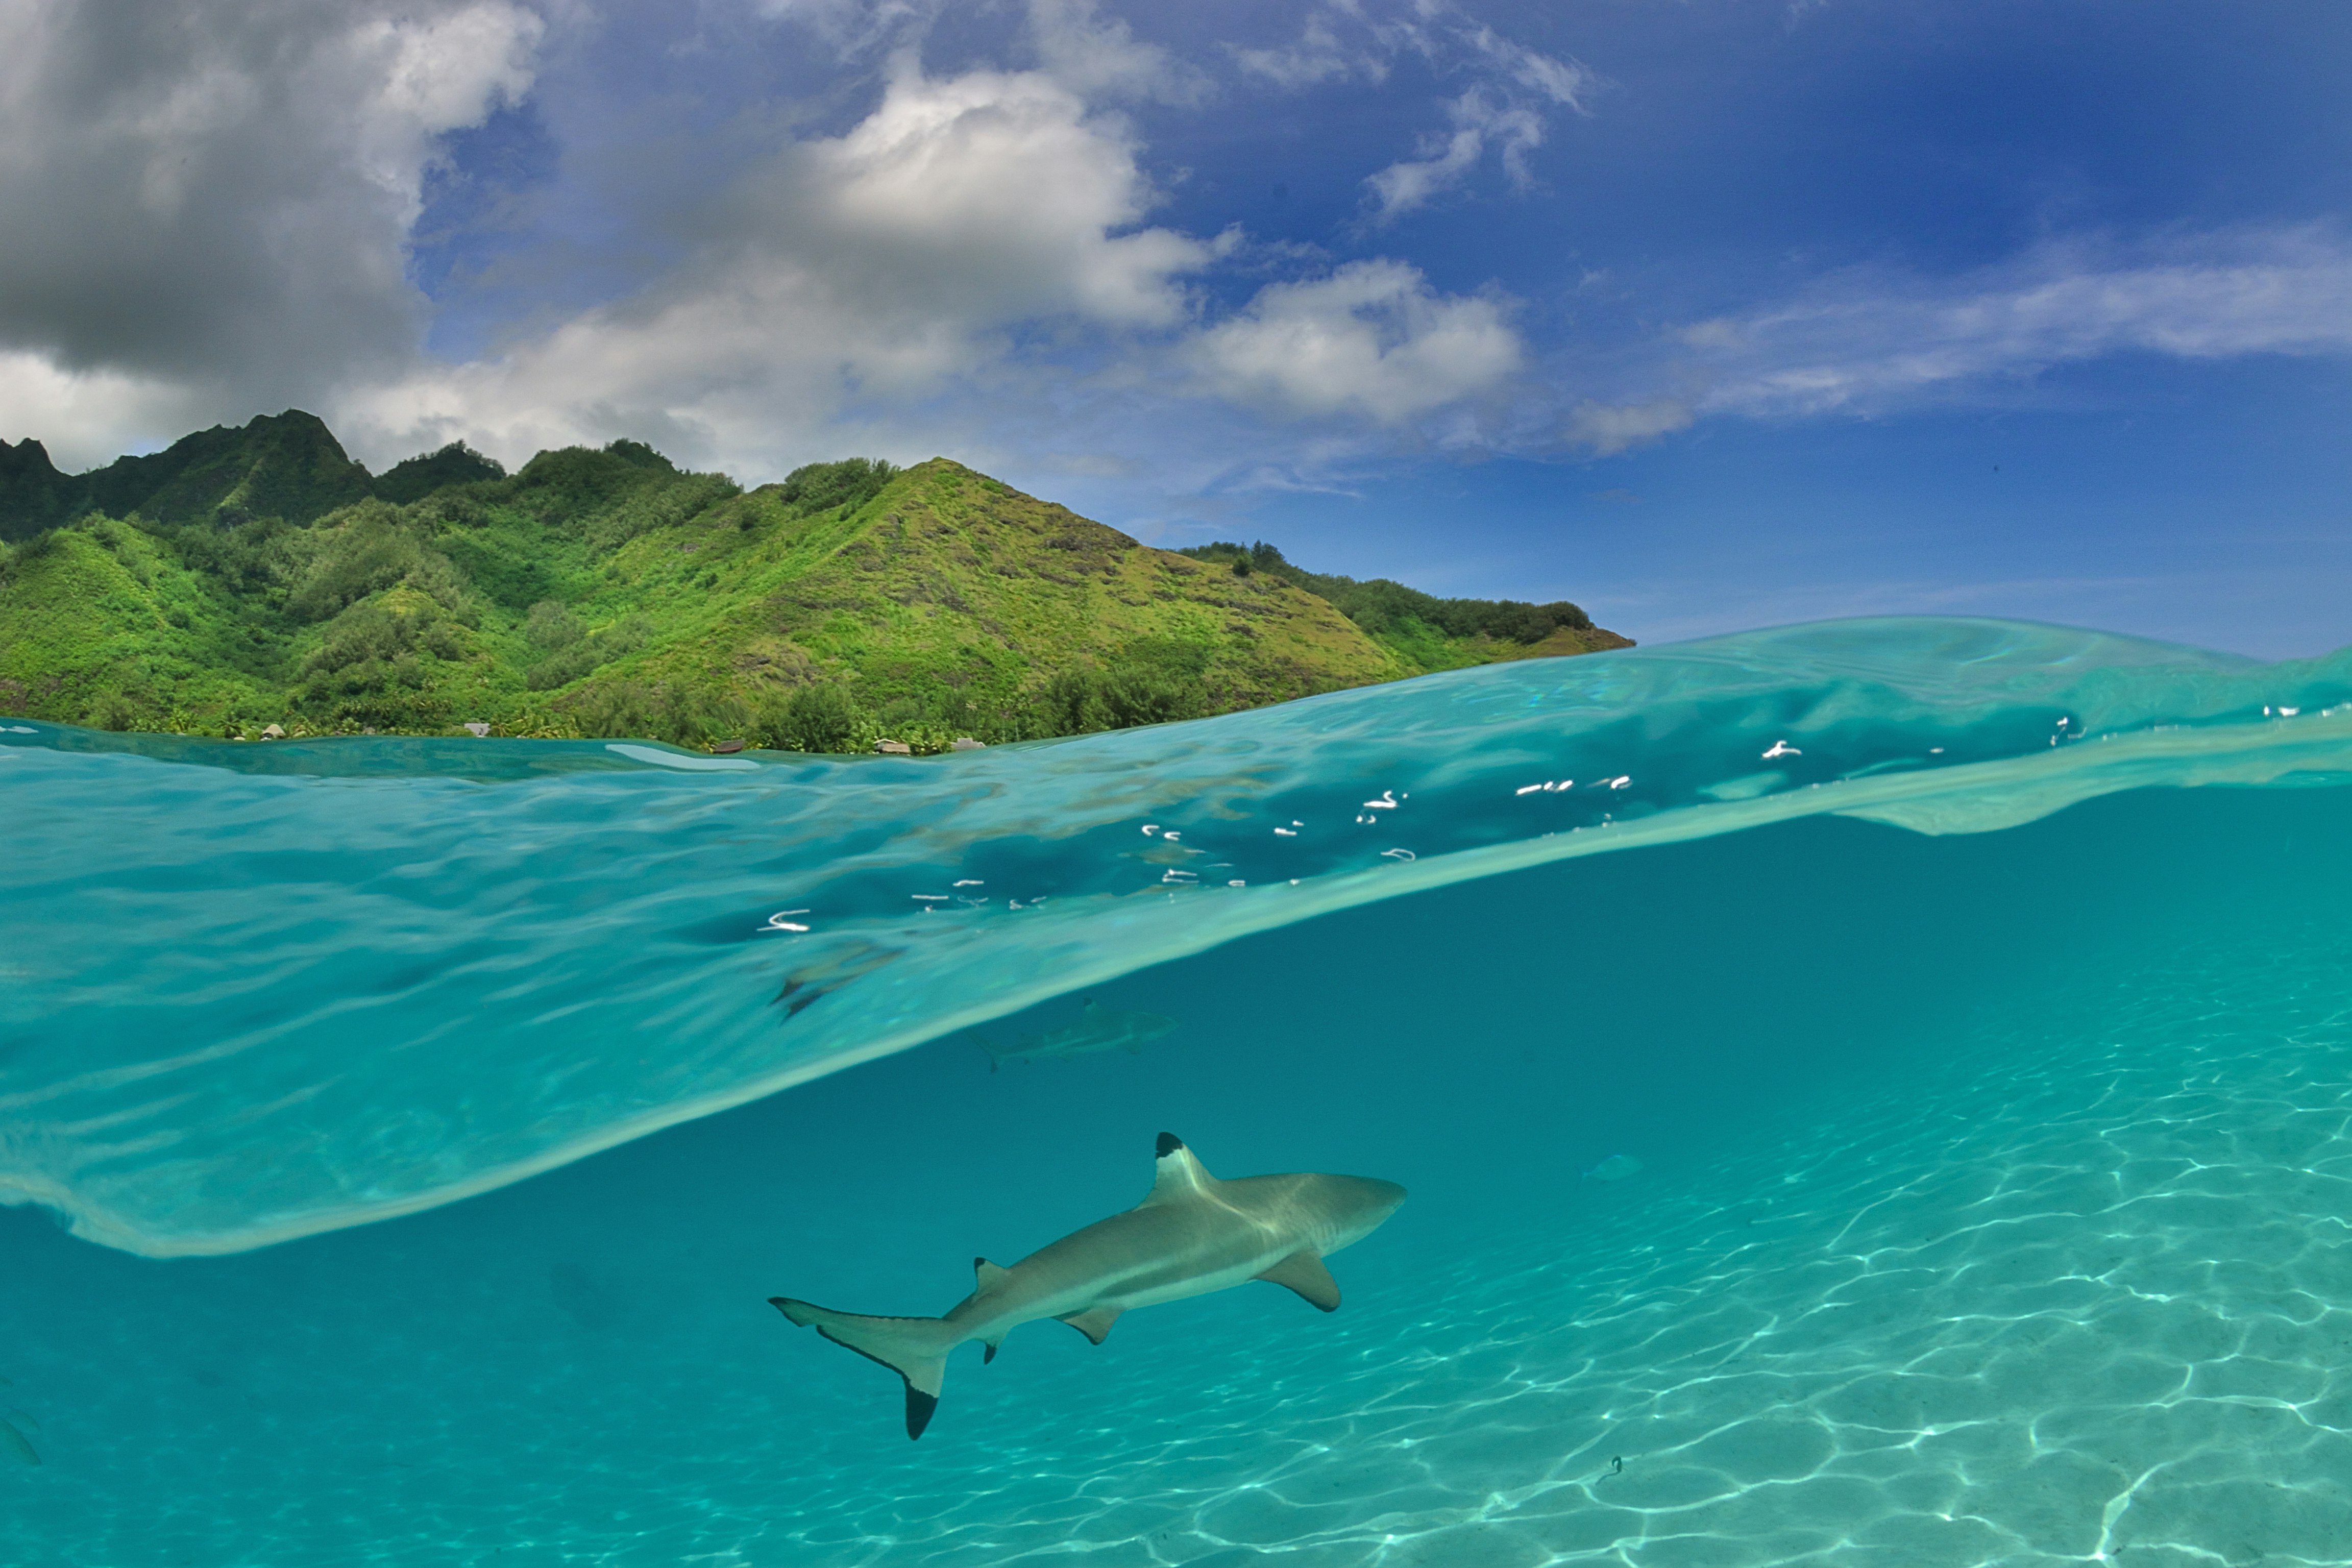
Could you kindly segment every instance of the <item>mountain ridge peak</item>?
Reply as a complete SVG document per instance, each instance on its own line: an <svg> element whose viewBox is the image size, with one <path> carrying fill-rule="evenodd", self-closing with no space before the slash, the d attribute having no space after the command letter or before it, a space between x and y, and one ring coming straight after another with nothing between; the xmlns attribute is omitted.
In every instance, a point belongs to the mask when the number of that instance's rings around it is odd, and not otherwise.
<svg viewBox="0 0 2352 1568"><path fill-rule="evenodd" d="M73 722L211 732L446 731L469 720L516 735L646 735L691 743L732 740L797 750L866 750L886 737L929 752L963 734L995 742L1194 717L1464 665L1627 646L1574 607L1436 599L1394 584L1304 574L1267 546L1165 551L942 456L904 468L868 458L810 464L749 491L723 474L690 472L635 440L543 451L513 473L457 442L371 477L314 415L293 410L187 436L163 452L59 477L37 441L0 448L0 710Z"/></svg>

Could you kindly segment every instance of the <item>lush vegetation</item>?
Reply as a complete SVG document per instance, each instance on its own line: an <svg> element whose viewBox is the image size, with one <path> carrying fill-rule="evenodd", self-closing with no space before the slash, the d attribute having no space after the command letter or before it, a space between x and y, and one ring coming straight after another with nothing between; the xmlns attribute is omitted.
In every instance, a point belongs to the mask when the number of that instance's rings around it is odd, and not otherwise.
<svg viewBox="0 0 2352 1568"><path fill-rule="evenodd" d="M197 521L229 526L263 517L306 523L338 507L377 493L366 468L350 458L322 422L305 412L292 412L257 418L243 428L217 427L185 437L163 453L126 458L87 474L70 477L58 472L39 442L0 443L0 541L16 542L90 512L121 518L135 513L158 524ZM420 468L437 475L452 454L448 451L403 464L383 477L385 484Z"/></svg>
<svg viewBox="0 0 2352 1568"><path fill-rule="evenodd" d="M1183 550L1181 554L1224 565L1238 575L1270 574L1327 600L1399 659L1426 671L1518 658L1574 654L1631 645L1630 640L1596 626L1579 605L1563 600L1546 604L1436 597L1387 579L1362 580L1308 572L1289 563L1277 547L1261 541L1246 545L1225 541Z"/></svg>
<svg viewBox="0 0 2352 1568"><path fill-rule="evenodd" d="M0 447L0 710L81 724L220 734L446 731L469 720L523 736L629 735L808 751L865 751L887 739L929 752L963 735L995 742L1189 718L1489 659L1622 645L1573 607L1439 600L1397 584L1308 574L1265 545L1161 552L942 458L905 469L866 458L812 465L749 493L724 475L687 472L640 442L543 452L516 473L457 445L370 476L312 416L289 411L78 476L61 475L35 441Z"/></svg>

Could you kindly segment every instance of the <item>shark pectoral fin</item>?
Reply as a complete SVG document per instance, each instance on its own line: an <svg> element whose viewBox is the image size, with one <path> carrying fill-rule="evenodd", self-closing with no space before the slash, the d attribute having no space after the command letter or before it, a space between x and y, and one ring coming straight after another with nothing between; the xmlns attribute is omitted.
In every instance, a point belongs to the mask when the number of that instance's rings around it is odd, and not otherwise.
<svg viewBox="0 0 2352 1568"><path fill-rule="evenodd" d="M1094 1343L1099 1345L1107 1336L1112 1325L1125 1310L1114 1307L1098 1307L1087 1311L1067 1315L1058 1319L1081 1331Z"/></svg>
<svg viewBox="0 0 2352 1568"><path fill-rule="evenodd" d="M998 1341L983 1342L983 1365L992 1363L997 1354L1002 1342Z"/></svg>
<svg viewBox="0 0 2352 1568"><path fill-rule="evenodd" d="M1339 1287L1318 1255L1312 1251L1303 1249L1286 1258L1255 1277L1286 1287L1325 1312L1336 1310L1340 1303Z"/></svg>

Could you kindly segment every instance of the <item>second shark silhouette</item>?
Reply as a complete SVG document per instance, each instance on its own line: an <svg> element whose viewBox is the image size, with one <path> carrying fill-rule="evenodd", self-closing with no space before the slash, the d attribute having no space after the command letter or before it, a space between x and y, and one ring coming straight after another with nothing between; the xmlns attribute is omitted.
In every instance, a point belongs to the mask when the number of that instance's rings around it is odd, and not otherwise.
<svg viewBox="0 0 2352 1568"><path fill-rule="evenodd" d="M1378 1179L1316 1173L1279 1174L1223 1181L1213 1177L1178 1138L1163 1131L1159 1138L1154 1187L1141 1205L1064 1237L1007 1268L976 1258L977 1287L972 1294L940 1318L877 1317L842 1312L788 1297L770 1299L789 1321L898 1372L906 1384L906 1426L910 1438L919 1437L938 1405L948 1353L977 1339L991 1361L1010 1330L1048 1317L1072 1325L1098 1345L1123 1311L1214 1291L1259 1279L1285 1286L1326 1312L1338 1309L1340 1290L1321 1259L1364 1237L1386 1220L1408 1195L1401 1185Z"/></svg>
<svg viewBox="0 0 2352 1568"><path fill-rule="evenodd" d="M982 1037L978 1042L990 1059L990 1072L997 1072L1004 1063L1033 1063L1049 1060L1068 1061L1117 1049L1138 1055L1146 1045L1164 1037L1178 1026L1175 1019L1146 1012L1106 1010L1088 997L1076 1022L1059 1030L1024 1036L1016 1045L1002 1048Z"/></svg>

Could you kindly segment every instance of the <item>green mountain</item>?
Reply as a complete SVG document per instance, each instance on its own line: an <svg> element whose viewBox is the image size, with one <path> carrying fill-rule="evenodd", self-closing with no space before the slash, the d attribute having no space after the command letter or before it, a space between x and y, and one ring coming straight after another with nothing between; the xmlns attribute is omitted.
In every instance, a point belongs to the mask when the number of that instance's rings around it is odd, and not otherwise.
<svg viewBox="0 0 2352 1568"><path fill-rule="evenodd" d="M1261 541L1247 546L1222 542L1180 550L1180 554L1223 564L1237 574L1268 574L1331 603L1396 658L1420 673L1529 657L1559 657L1633 645L1631 640L1595 626L1580 605L1564 601L1536 605L1522 602L1439 598L1387 579L1362 580L1305 571L1287 562L1278 548Z"/></svg>
<svg viewBox="0 0 2352 1568"><path fill-rule="evenodd" d="M72 477L58 472L37 441L0 445L0 711L115 728L219 734L448 731L469 721L520 736L632 735L811 751L867 750L887 738L929 752L962 735L994 742L1188 718L1469 664L1629 646L1569 605L1440 600L1401 585L1304 573L1266 544L1161 552L941 458L905 470L863 459L811 466L749 493L723 475L686 472L635 441L542 453L514 474L457 445L371 476L314 416L291 410Z"/></svg>

